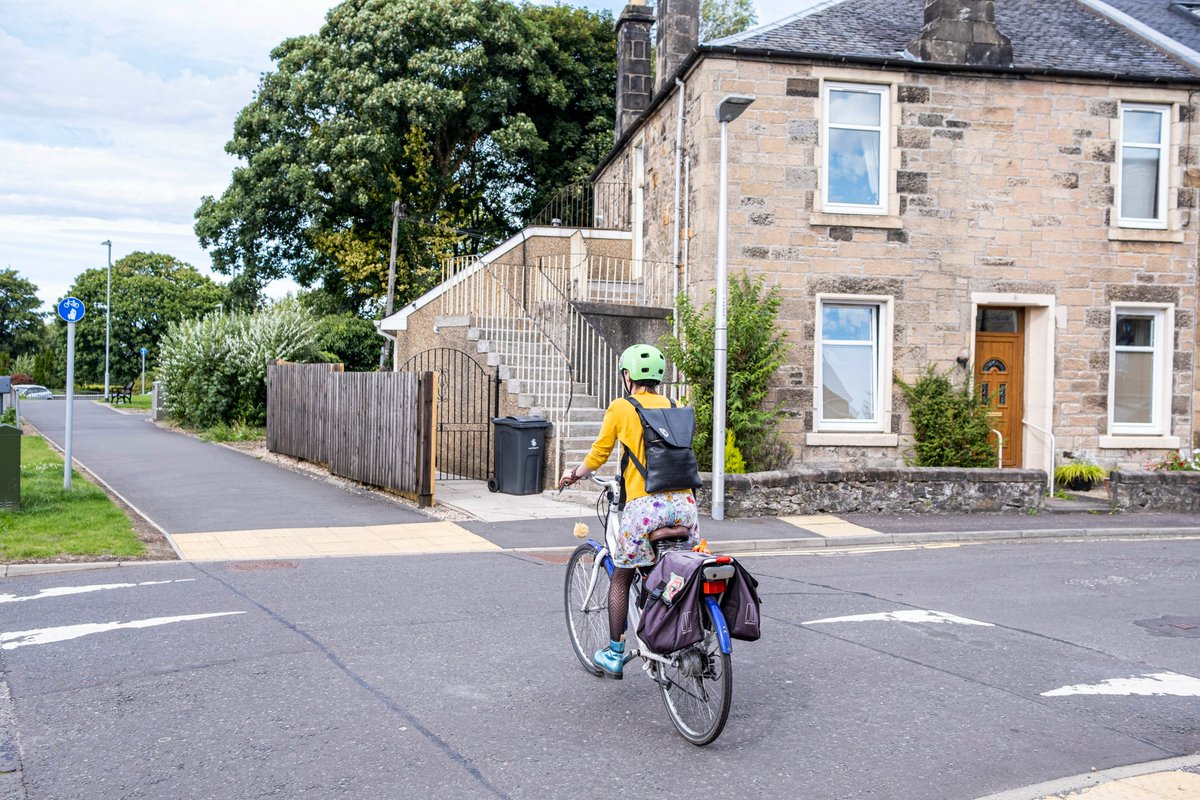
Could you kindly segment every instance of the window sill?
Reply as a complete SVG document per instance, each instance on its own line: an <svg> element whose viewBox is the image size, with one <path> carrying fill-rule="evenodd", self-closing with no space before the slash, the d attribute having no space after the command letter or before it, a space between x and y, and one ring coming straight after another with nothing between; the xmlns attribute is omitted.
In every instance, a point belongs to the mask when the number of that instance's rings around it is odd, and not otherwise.
<svg viewBox="0 0 1200 800"><path fill-rule="evenodd" d="M903 223L900 217L895 215L828 213L814 211L809 214L809 225L820 225L888 229L903 229Z"/></svg>
<svg viewBox="0 0 1200 800"><path fill-rule="evenodd" d="M1108 232L1108 240L1114 241L1149 242L1182 243L1184 239L1184 231L1180 230L1154 229L1148 229L1109 227Z"/></svg>
<svg viewBox="0 0 1200 800"><path fill-rule="evenodd" d="M833 432L816 432L806 434L805 443L810 446L847 446L870 447L896 447L900 443L898 434L880 433Z"/></svg>
<svg viewBox="0 0 1200 800"><path fill-rule="evenodd" d="M1099 448L1106 449L1178 449L1181 445L1180 437L1155 435L1142 436L1130 435L1100 435L1099 440Z"/></svg>

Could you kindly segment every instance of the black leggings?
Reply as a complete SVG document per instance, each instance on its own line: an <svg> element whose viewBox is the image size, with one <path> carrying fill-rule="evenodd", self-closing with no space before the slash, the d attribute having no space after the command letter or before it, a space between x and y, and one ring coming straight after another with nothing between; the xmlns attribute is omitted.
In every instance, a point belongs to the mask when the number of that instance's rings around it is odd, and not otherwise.
<svg viewBox="0 0 1200 800"><path fill-rule="evenodd" d="M610 635L611 641L620 641L626 628L629 591L636 568L614 568L610 581L608 604Z"/></svg>

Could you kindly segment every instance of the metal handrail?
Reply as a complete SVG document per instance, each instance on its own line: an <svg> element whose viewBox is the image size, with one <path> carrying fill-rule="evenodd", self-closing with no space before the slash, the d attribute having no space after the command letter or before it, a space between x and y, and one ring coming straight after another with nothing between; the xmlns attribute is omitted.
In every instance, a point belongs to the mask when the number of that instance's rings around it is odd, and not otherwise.
<svg viewBox="0 0 1200 800"><path fill-rule="evenodd" d="M997 435L999 442L998 449L997 466L998 470L1003 468L1002 464L1003 458L1004 438L1002 433L998 429L992 428L991 432Z"/></svg>
<svg viewBox="0 0 1200 800"><path fill-rule="evenodd" d="M530 219L530 225L613 230L630 230L632 224L630 210L632 197L629 182L600 182L569 185L558 190L550 201Z"/></svg>
<svg viewBox="0 0 1200 800"><path fill-rule="evenodd" d="M1054 474L1054 454L1056 450L1056 438L1052 432L1022 418L1022 424L1030 427L1048 436L1050 441L1050 461L1048 471L1048 494L1053 494Z"/></svg>

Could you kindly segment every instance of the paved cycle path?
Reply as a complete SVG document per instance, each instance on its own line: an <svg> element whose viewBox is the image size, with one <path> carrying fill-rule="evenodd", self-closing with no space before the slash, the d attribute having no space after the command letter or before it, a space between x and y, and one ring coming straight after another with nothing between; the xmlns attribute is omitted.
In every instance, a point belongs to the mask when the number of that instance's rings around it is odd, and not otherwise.
<svg viewBox="0 0 1200 800"><path fill-rule="evenodd" d="M381 535L398 524L425 523L439 525L432 517L367 493L358 493L256 459L245 454L150 424L145 415L117 413L88 399L76 399L74 409L73 456L177 541L183 535L252 531L283 531L299 529L371 528ZM61 447L65 439L65 400L23 403L22 415L50 440Z"/></svg>

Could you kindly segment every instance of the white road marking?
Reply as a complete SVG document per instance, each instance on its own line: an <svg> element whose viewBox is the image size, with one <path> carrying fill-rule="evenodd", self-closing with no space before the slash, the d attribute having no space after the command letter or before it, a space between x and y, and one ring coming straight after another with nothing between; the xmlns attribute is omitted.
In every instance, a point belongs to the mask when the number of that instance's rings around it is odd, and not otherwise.
<svg viewBox="0 0 1200 800"><path fill-rule="evenodd" d="M913 609L888 612L856 615L821 619L802 623L808 625L843 622L857 622L890 621L943 624L955 624L994 627L991 623L977 621L943 612L929 610Z"/></svg>
<svg viewBox="0 0 1200 800"><path fill-rule="evenodd" d="M11 603L94 592L126 588L167 584L181 582L191 582L197 579L178 579L176 580L148 581L137 583L124 583L67 587L57 587L45 589L33 595L22 596L6 594L0 594L0 603Z"/></svg>
<svg viewBox="0 0 1200 800"><path fill-rule="evenodd" d="M1042 693L1042 696L1053 697L1080 695L1120 695L1200 697L1200 679L1182 674L1163 672L1123 678L1108 679L1096 684L1082 684L1065 686L1057 689Z"/></svg>
<svg viewBox="0 0 1200 800"><path fill-rule="evenodd" d="M9 650L24 646L53 643L74 639L89 635L123 629L134 629L152 627L181 622L243 614L247 612L221 612L214 613L154 618L124 622L93 623L4 633L0 631L0 649Z"/></svg>

